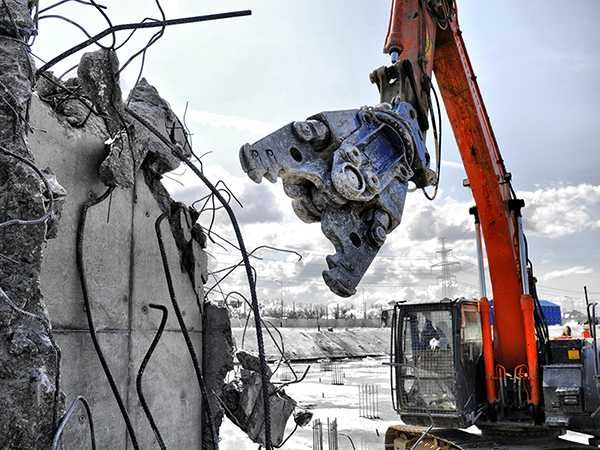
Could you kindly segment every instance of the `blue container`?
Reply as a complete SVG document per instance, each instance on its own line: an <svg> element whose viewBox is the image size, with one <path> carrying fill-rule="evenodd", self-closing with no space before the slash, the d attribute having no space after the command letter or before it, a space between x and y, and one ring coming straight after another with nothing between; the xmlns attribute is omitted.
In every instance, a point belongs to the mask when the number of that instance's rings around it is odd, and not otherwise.
<svg viewBox="0 0 600 450"><path fill-rule="evenodd" d="M539 299L542 309L543 315L545 319L547 325L562 325L562 318L561 309L559 305L547 300Z"/></svg>

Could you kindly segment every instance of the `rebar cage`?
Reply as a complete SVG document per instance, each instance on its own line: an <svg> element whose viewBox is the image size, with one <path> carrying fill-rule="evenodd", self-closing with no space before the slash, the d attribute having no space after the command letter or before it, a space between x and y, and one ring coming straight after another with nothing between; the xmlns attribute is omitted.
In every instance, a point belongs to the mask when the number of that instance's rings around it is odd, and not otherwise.
<svg viewBox="0 0 600 450"><path fill-rule="evenodd" d="M456 426L467 426L475 422L479 412L483 409L482 394L476 390L477 378L481 376L480 362L482 355L481 325L476 301L458 300L433 303L409 304L396 304L392 320L391 378L394 407L404 422L417 425Z"/></svg>

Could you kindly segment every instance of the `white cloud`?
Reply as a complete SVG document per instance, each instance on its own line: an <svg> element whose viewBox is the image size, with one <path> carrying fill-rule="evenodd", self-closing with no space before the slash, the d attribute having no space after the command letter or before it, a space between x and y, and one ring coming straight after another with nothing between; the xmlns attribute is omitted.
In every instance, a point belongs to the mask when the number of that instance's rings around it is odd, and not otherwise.
<svg viewBox="0 0 600 450"><path fill-rule="evenodd" d="M552 279L555 279L573 275L583 275L593 273L593 269L588 267L577 265L579 266L574 266L569 268L560 270L556 270L548 272L541 277L543 281L548 281Z"/></svg>
<svg viewBox="0 0 600 450"><path fill-rule="evenodd" d="M456 259L461 262L453 294L469 296L477 294L473 219L467 212L473 201L458 201L442 191L434 202L426 201L420 192L409 194L405 207L403 221L389 236L358 289L358 295L350 299L354 308L362 309L362 292L368 304L397 299L424 301L442 298L437 272L431 272L431 264L438 262L439 237L446 237ZM236 207L248 250L264 244L298 250L304 255L303 264L297 264L294 256L265 250L260 253L263 261L252 261L258 272L258 295L264 303L278 302L283 294L287 303L336 303L341 300L329 291L321 277L322 270L326 269L325 256L334 252L332 245L323 235L319 224L304 225L293 213L290 200L283 192L281 183L254 185L241 172L237 174L225 169L210 155L205 158L205 171L212 180L224 179L245 206L244 211ZM529 231L543 238L552 238L589 229L600 217L595 207L600 203L600 187L588 185L540 187L533 191L521 193L527 203ZM176 173L187 189L170 182L169 187L182 200L196 199L207 192L190 172L179 169ZM544 282L574 275L590 274L592 265L584 264L560 270L554 264L542 278ZM239 254L234 250L225 251L209 242L209 250L219 258L211 263L211 270L239 262ZM220 210L215 223L215 231L235 242L228 219ZM237 270L222 287L226 292L232 289L246 290L243 270ZM200 222L210 221L210 215L205 215Z"/></svg>
<svg viewBox="0 0 600 450"><path fill-rule="evenodd" d="M464 170L464 167L462 163L461 162L446 160L442 160L442 166L455 169Z"/></svg>
<svg viewBox="0 0 600 450"><path fill-rule="evenodd" d="M526 225L528 230L544 237L557 238L585 231L590 231L600 229L600 185L580 184L574 185L542 188L529 192L520 192L526 203Z"/></svg>
<svg viewBox="0 0 600 450"><path fill-rule="evenodd" d="M186 120L190 123L217 128L226 128L253 133L257 135L266 135L276 130L278 126L268 122L235 115L228 115L194 109L188 109Z"/></svg>
<svg viewBox="0 0 600 450"><path fill-rule="evenodd" d="M437 199L433 202L426 201L420 193L415 193L410 196L405 207L404 217L399 227L407 229L409 240L418 241L423 241L445 237L449 241L472 240L474 236L474 228L473 221L468 212L472 202L460 202L440 192Z"/></svg>

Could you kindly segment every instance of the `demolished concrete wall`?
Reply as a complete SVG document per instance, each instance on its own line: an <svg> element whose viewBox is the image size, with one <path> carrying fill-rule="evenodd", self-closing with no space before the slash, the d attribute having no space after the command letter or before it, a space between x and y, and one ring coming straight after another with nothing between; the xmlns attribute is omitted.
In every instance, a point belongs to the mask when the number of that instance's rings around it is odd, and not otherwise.
<svg viewBox="0 0 600 450"><path fill-rule="evenodd" d="M91 304L99 340L129 412L140 448L157 448L157 442L141 407L135 384L137 372L160 322L160 314L147 306L152 303L171 308L154 227L156 219L170 202L164 191L161 206L146 181L147 175L139 171L132 181L127 178L127 171L120 171L120 181L132 189L114 189L111 199L90 210L83 245L84 258L89 279ZM93 406L98 443L105 448L126 448L126 429L90 341L76 265L74 259L80 206L87 200L99 196L105 189L106 175L119 161L107 163L105 142L111 136L102 119L91 116L84 127L75 127L39 99L34 98L31 111L31 124L36 131L31 139L33 150L40 164L55 167L57 176L69 193L65 201L61 222L56 239L48 243L45 262L41 271L41 287L47 297L57 341L63 350L62 385L68 403L77 395L84 395ZM144 373L143 383L145 395L165 444L170 448L200 448L202 403L192 364L180 329L174 315L170 314L164 333ZM201 357L202 339L202 311L197 307L203 284L196 279L196 291L188 273L182 269L181 256L169 223L165 221L161 226L177 299L197 352ZM72 449L84 446L87 439L87 424L78 420L64 440ZM197 259L201 271L206 270L204 252L196 245ZM135 166L129 159L122 164L133 171ZM180 234L191 232L184 223ZM115 157L109 149L108 160Z"/></svg>
<svg viewBox="0 0 600 450"><path fill-rule="evenodd" d="M225 384L225 380L229 371L233 370L233 352L234 346L228 310L224 308L211 303L207 303L205 308L204 361L204 371L208 392L217 394L209 396L210 406L215 428L220 429L225 413L222 403L217 396L221 397ZM209 436L205 433L202 448L210 448L211 442Z"/></svg>
<svg viewBox="0 0 600 450"><path fill-rule="evenodd" d="M139 368L162 318L149 304L163 305L172 311L155 230L155 219L165 212L169 219L160 224L173 286L195 353L202 362L203 283L206 279L206 260L201 232L193 226L195 220L186 208L177 208L160 183L161 174L180 164L167 148L126 117L118 81L118 62L114 53L106 50L84 54L76 77L63 82L46 72L38 79L37 92L32 95L35 69L24 46L33 29L27 1L8 1L0 17L0 87L3 92L0 116L0 174L0 288L0 402L3 412L0 418L0 449L50 448L53 435L54 384L60 368L63 396L57 396L57 420L62 413L64 400L68 404L78 396L84 396L92 406L97 444L100 448L131 448L132 442L90 340L90 331L75 257L82 204L101 196L108 186L114 187L109 200L89 209L82 244L83 262L98 341L129 415L140 448L158 448L157 439L141 406L135 383ZM167 448L201 448L203 403L191 359L178 322L172 313L145 371L142 383L145 397ZM185 133L168 105L144 79L130 97L130 107L163 130L166 137L189 155ZM54 207L62 206L60 226L48 219L33 225L3 224L9 220L42 217L48 208L50 193L30 166L16 157L34 161L37 167L53 167L55 176L45 175L54 188ZM70 422L62 440L68 449L88 446L89 425L83 412ZM58 346L53 348L48 317ZM62 350L62 361L58 364L58 350Z"/></svg>
<svg viewBox="0 0 600 450"><path fill-rule="evenodd" d="M203 285L207 280L206 236L197 222L199 212L172 200L160 179L192 154L183 125L155 88L142 78L124 102L119 84L119 63L114 49L105 48L83 54L75 77L63 81L49 72L36 72L28 52L27 40L34 31L29 7L36 3L23 0L4 0L0 19L0 207L0 449L87 448L93 423L98 448L218 448L218 429L225 415L245 421L239 425L253 440L267 445L263 404L270 403L274 413L270 420L275 446L282 442L286 421L297 405L280 389L267 382L268 402L260 398L262 382L256 369L246 368L241 378L225 385L225 377L233 367L233 341L227 309L204 303ZM91 406L92 414L87 416L77 402ZM224 391L229 389L226 407Z"/></svg>

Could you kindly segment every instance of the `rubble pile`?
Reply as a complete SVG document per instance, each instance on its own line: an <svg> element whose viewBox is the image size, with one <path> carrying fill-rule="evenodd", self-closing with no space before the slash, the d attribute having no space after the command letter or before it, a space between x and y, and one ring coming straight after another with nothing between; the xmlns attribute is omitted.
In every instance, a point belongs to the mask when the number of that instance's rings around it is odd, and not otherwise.
<svg viewBox="0 0 600 450"><path fill-rule="evenodd" d="M254 442L264 445L264 426L265 420L263 407L262 384L259 371L260 363L258 357L242 350L235 354L241 366L240 376L224 386L223 393L223 400L227 416L245 432ZM283 391L269 383L269 389L271 412L271 431L272 442L275 447L280 446L284 440L285 427L296 406L296 402Z"/></svg>

